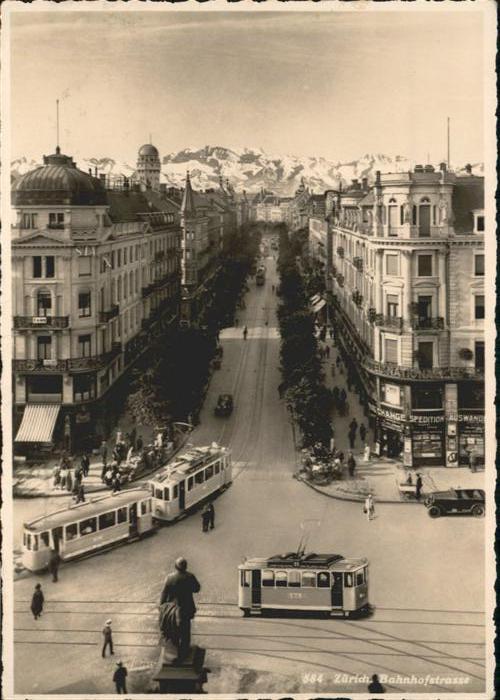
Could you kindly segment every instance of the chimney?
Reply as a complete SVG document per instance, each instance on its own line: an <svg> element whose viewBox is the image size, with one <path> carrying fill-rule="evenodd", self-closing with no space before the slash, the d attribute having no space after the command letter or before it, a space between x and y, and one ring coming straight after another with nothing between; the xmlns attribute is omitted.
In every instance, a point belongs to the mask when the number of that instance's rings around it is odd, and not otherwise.
<svg viewBox="0 0 500 700"><path fill-rule="evenodd" d="M95 176L97 179L98 175L98 169L96 165L95 167Z"/></svg>
<svg viewBox="0 0 500 700"><path fill-rule="evenodd" d="M100 173L99 175L99 179L104 188L106 187L106 174L104 173ZM97 173L97 168L96 171Z"/></svg>
<svg viewBox="0 0 500 700"><path fill-rule="evenodd" d="M468 163L465 167L465 171L466 171L468 175L472 175L472 167L470 163Z"/></svg>
<svg viewBox="0 0 500 700"><path fill-rule="evenodd" d="M447 166L446 162L441 162L439 165L439 167L440 171L444 173L447 172Z"/></svg>
<svg viewBox="0 0 500 700"><path fill-rule="evenodd" d="M365 192L368 188L368 179L367 177L363 177L362 180L362 187Z"/></svg>
<svg viewBox="0 0 500 700"><path fill-rule="evenodd" d="M380 186L381 182L381 171L377 170L376 173L376 181L375 179L376 185Z"/></svg>
<svg viewBox="0 0 500 700"><path fill-rule="evenodd" d="M352 179L352 184L353 186L357 186L358 183L358 179L354 178L356 179Z"/></svg>
<svg viewBox="0 0 500 700"><path fill-rule="evenodd" d="M89 176L92 176L92 169L90 168L89 167L88 172Z"/></svg>

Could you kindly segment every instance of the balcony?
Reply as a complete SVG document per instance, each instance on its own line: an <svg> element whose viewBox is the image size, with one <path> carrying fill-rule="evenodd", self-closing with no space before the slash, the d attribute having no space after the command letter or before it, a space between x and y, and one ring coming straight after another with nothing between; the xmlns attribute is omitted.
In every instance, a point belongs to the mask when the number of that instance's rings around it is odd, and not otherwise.
<svg viewBox="0 0 500 700"><path fill-rule="evenodd" d="M66 360L68 369L70 371L81 371L96 370L104 368L112 362L122 351L121 343L114 342L112 346L111 350L102 354L93 356L77 358L71 358Z"/></svg>
<svg viewBox="0 0 500 700"><path fill-rule="evenodd" d="M64 223L49 223L47 226L48 229L53 230L64 230Z"/></svg>
<svg viewBox="0 0 500 700"><path fill-rule="evenodd" d="M375 324L382 328L387 329L401 333L403 328L403 318L398 316L394 316L381 314L376 314L375 319Z"/></svg>
<svg viewBox="0 0 500 700"><path fill-rule="evenodd" d="M119 305L114 304L107 310L99 311L99 323L103 324L108 322L119 315Z"/></svg>
<svg viewBox="0 0 500 700"><path fill-rule="evenodd" d="M66 371L68 366L68 360L64 359L48 359L44 360L32 359L13 359L13 368L15 372L23 373L24 372L44 372L42 373L62 372Z"/></svg>
<svg viewBox="0 0 500 700"><path fill-rule="evenodd" d="M69 316L14 316L14 329L37 329L42 327L44 328L61 329L69 327Z"/></svg>
<svg viewBox="0 0 500 700"><path fill-rule="evenodd" d="M484 380L484 371L473 367L437 367L429 369L409 368L402 367L398 364L378 362L365 357L362 362L365 369L379 375L401 379L427 380L432 381L450 379L471 379Z"/></svg>
<svg viewBox="0 0 500 700"><path fill-rule="evenodd" d="M423 331L429 331L444 330L444 319L441 317L413 317L410 322L412 330Z"/></svg>

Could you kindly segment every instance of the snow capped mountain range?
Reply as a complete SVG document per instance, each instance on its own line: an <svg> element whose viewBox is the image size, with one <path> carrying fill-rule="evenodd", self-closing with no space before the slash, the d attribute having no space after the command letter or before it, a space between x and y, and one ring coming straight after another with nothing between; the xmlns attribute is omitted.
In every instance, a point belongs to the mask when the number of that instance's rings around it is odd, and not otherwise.
<svg viewBox="0 0 500 700"><path fill-rule="evenodd" d="M229 148L218 146L205 146L201 148L187 148L162 157L162 171L161 180L171 186L182 187L188 170L194 188L201 190L217 186L221 176L228 179L237 191L255 192L263 188L282 196L292 195L299 185L302 177L309 188L317 193L349 183L353 179L367 177L371 183L375 177L375 172L403 172L414 168L416 162L400 155L392 156L381 154L366 154L355 160L344 162L336 162L320 157L302 157L290 155L269 155L259 148ZM130 177L135 171L135 164L115 161L111 157L79 159L76 165L83 171L92 170L114 176L123 175ZM11 162L11 171L13 179L39 166L39 162L22 157ZM482 175L484 168L483 163L474 163L473 174Z"/></svg>

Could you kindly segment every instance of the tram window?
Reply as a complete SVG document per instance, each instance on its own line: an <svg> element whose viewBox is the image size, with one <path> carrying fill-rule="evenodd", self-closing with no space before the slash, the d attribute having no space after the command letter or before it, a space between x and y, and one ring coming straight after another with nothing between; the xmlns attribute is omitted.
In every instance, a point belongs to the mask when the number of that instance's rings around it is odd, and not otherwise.
<svg viewBox="0 0 500 700"><path fill-rule="evenodd" d="M73 524L67 525L65 529L65 538L67 542L76 538L78 534L77 531L77 524L75 523Z"/></svg>
<svg viewBox="0 0 500 700"><path fill-rule="evenodd" d="M79 531L81 536L92 534L96 531L97 527L97 520L94 516L93 518L89 518L80 522L79 527Z"/></svg>
<svg viewBox="0 0 500 700"><path fill-rule="evenodd" d="M178 496L178 492L179 490L178 485L175 485L173 488L173 499L176 499Z"/></svg>
<svg viewBox="0 0 500 700"><path fill-rule="evenodd" d="M33 535L33 551L38 551L38 535Z"/></svg>
<svg viewBox="0 0 500 700"><path fill-rule="evenodd" d="M251 583L251 571L247 570L243 570L245 571L241 571L241 586L244 587L250 587Z"/></svg>
<svg viewBox="0 0 500 700"><path fill-rule="evenodd" d="M26 536L26 547L28 550L31 549L31 536L32 535L28 534Z"/></svg>
<svg viewBox="0 0 500 700"><path fill-rule="evenodd" d="M346 573L344 576L344 583L345 587L352 587L353 585L353 577L351 573Z"/></svg>
<svg viewBox="0 0 500 700"><path fill-rule="evenodd" d="M327 572L320 572L317 576L317 584L318 588L329 588L330 586L330 574Z"/></svg>
<svg viewBox="0 0 500 700"><path fill-rule="evenodd" d="M364 570L365 582L368 583L368 567L365 567Z"/></svg>
<svg viewBox="0 0 500 700"><path fill-rule="evenodd" d="M192 490L194 482L194 476L193 478L192 476L188 478L188 491Z"/></svg>
<svg viewBox="0 0 500 700"><path fill-rule="evenodd" d="M117 522L120 523L127 522L128 518L127 513L127 507L125 506L126 507L119 508L117 512Z"/></svg>
<svg viewBox="0 0 500 700"><path fill-rule="evenodd" d="M274 585L274 571L270 570L263 570L262 573L262 586L269 587L275 586Z"/></svg>
<svg viewBox="0 0 500 700"><path fill-rule="evenodd" d="M202 484L204 480L204 474L203 469L195 474L195 480L196 484Z"/></svg>
<svg viewBox="0 0 500 700"><path fill-rule="evenodd" d="M275 583L276 587L286 587L287 585L287 572L285 571L277 571L275 577Z"/></svg>
<svg viewBox="0 0 500 700"><path fill-rule="evenodd" d="M167 501L171 500L169 498L169 488L167 487L165 487L163 491L163 500Z"/></svg>
<svg viewBox="0 0 500 700"><path fill-rule="evenodd" d="M142 501L141 504L141 515L145 515L147 512L147 508L148 502L146 501Z"/></svg>
<svg viewBox="0 0 500 700"><path fill-rule="evenodd" d="M363 570L361 570L356 572L356 586L362 585L364 583L364 579Z"/></svg>
<svg viewBox="0 0 500 700"><path fill-rule="evenodd" d="M303 572L302 573L302 586L305 587L316 587L316 573L314 572L305 571Z"/></svg>
<svg viewBox="0 0 500 700"><path fill-rule="evenodd" d="M44 532L40 534L41 544L46 547L49 547L49 543L50 541L49 536L49 532Z"/></svg>
<svg viewBox="0 0 500 700"><path fill-rule="evenodd" d="M163 494L162 489L156 488L155 491L155 497L160 500L163 500Z"/></svg>
<svg viewBox="0 0 500 700"><path fill-rule="evenodd" d="M26 548L27 544L27 535L25 532L23 535L23 544Z"/></svg>
<svg viewBox="0 0 500 700"><path fill-rule="evenodd" d="M220 473L220 464L218 461L215 465L215 473L216 475Z"/></svg>
<svg viewBox="0 0 500 700"><path fill-rule="evenodd" d="M116 516L115 511L110 511L112 512L105 513L99 516L99 530L106 529L106 528L114 526L116 522Z"/></svg>
<svg viewBox="0 0 500 700"><path fill-rule="evenodd" d="M293 570L288 572L288 586L291 587L300 587L301 583L300 582L300 572L298 571Z"/></svg>
<svg viewBox="0 0 500 700"><path fill-rule="evenodd" d="M212 477L214 472L214 468L213 465L211 465L207 467L205 471L205 478L206 480Z"/></svg>

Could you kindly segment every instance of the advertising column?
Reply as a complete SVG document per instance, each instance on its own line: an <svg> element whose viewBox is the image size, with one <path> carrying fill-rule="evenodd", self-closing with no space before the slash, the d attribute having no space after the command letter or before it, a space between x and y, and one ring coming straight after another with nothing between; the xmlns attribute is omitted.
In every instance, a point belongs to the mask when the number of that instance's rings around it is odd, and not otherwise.
<svg viewBox="0 0 500 700"><path fill-rule="evenodd" d="M457 439L458 401L457 384L445 384L445 417L446 423L445 446L446 456L445 467L458 467L458 446Z"/></svg>

